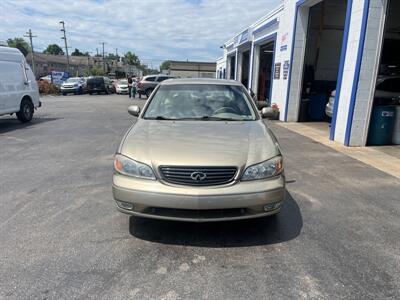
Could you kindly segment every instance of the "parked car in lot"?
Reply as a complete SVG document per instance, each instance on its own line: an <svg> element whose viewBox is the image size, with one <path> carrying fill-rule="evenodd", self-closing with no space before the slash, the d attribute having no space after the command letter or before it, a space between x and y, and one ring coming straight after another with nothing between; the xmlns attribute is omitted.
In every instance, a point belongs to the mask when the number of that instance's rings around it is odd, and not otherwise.
<svg viewBox="0 0 400 300"><path fill-rule="evenodd" d="M128 94L128 80L126 79L122 79L115 82L115 89L117 94Z"/></svg>
<svg viewBox="0 0 400 300"><path fill-rule="evenodd" d="M17 118L22 122L30 122L34 113L34 109L41 106L38 87L35 77L29 65L27 64L24 56L18 49L0 46L0 115L11 114L16 113Z"/></svg>
<svg viewBox="0 0 400 300"><path fill-rule="evenodd" d="M52 79L51 75L47 75L42 77L41 78L40 76L39 81L45 81L49 83L52 83Z"/></svg>
<svg viewBox="0 0 400 300"><path fill-rule="evenodd" d="M140 95L145 95L148 97L150 96L152 92L160 82L161 82L168 79L172 79L175 77L164 75L150 75L148 76L144 76L136 85L137 89L137 93L142 94Z"/></svg>
<svg viewBox="0 0 400 300"><path fill-rule="evenodd" d="M93 77L89 77L87 81L87 90L89 94L98 93L102 93L109 94L114 92L114 87L110 79L110 78L102 76L95 76Z"/></svg>
<svg viewBox="0 0 400 300"><path fill-rule="evenodd" d="M137 122L130 128L120 145L115 156L113 182L113 195L119 211L140 217L201 222L208 221L235 220L267 216L279 213L286 189L282 155L275 136L262 120L250 96L242 84L236 81L216 79L176 79L162 82L152 94L141 113L138 106L130 106L128 110L131 114L138 117ZM261 115L267 113L263 108Z"/></svg>
<svg viewBox="0 0 400 300"><path fill-rule="evenodd" d="M83 94L86 90L87 88L85 79L81 77L71 77L61 84L60 90L63 95L67 95L69 93L79 94Z"/></svg>
<svg viewBox="0 0 400 300"><path fill-rule="evenodd" d="M374 96L374 105L400 105L400 76L381 76L377 78L376 90ZM325 112L328 117L332 117L333 113L333 109L335 100L336 90L332 91L332 92L326 105Z"/></svg>

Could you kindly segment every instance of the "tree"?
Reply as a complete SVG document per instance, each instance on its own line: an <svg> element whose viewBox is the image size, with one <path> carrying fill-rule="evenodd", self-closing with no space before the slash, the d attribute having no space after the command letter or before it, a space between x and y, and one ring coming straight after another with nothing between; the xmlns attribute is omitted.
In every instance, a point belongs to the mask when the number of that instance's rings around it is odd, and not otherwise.
<svg viewBox="0 0 400 300"><path fill-rule="evenodd" d="M11 38L7 40L7 43L10 48L11 47L19 49L23 54L25 56L27 55L30 50L30 47L28 43L22 38L15 38L11 39Z"/></svg>
<svg viewBox="0 0 400 300"><path fill-rule="evenodd" d="M102 76L104 75L104 71L103 71L102 67L95 65L94 65L91 70L90 72L92 76Z"/></svg>
<svg viewBox="0 0 400 300"><path fill-rule="evenodd" d="M109 53L107 57L105 58L112 60L119 60L119 56L116 55L112 53Z"/></svg>
<svg viewBox="0 0 400 300"><path fill-rule="evenodd" d="M168 61L164 61L160 66L160 71L164 70L168 70L170 67L171 61L167 60Z"/></svg>
<svg viewBox="0 0 400 300"><path fill-rule="evenodd" d="M130 65L139 66L140 66L140 61L137 55L133 53L130 51L128 51L125 55L125 62Z"/></svg>
<svg viewBox="0 0 400 300"><path fill-rule="evenodd" d="M63 55L64 53L61 47L56 44L51 44L46 48L47 49L43 51L43 53L48 54L59 55Z"/></svg>
<svg viewBox="0 0 400 300"><path fill-rule="evenodd" d="M71 54L71 56L86 56L85 53L80 52L80 50L76 48L75 49Z"/></svg>

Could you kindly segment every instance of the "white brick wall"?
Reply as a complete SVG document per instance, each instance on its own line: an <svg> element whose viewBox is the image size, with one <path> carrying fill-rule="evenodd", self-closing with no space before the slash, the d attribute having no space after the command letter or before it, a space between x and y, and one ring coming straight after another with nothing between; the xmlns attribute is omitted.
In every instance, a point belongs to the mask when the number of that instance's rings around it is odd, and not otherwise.
<svg viewBox="0 0 400 300"><path fill-rule="evenodd" d="M351 96L355 73L357 56L360 37L364 0L353 0L351 15L351 19L348 39L346 55L343 73L342 82L340 93L340 97L338 105L335 133L334 139L343 144L345 140L346 128L348 120L349 109Z"/></svg>
<svg viewBox="0 0 400 300"><path fill-rule="evenodd" d="M380 52L384 27L384 19L386 7L385 1L379 0L370 0L370 5L368 15L368 20L363 54L360 75L356 97L354 112L350 138L350 146L363 146L366 144L368 132L371 108L372 108L377 73L379 62Z"/></svg>
<svg viewBox="0 0 400 300"><path fill-rule="evenodd" d="M370 112L372 105L375 88L375 83L379 61L379 55L384 22L384 11L385 1L379 0L370 0L370 5L368 13L368 20L358 85L356 94L349 146L365 146L367 137ZM346 127L349 121L349 114L351 94L353 85L355 79L356 63L359 44L362 38L360 35L363 10L365 0L353 0L353 4L349 37L342 85L339 102L335 134L335 140L345 144Z"/></svg>

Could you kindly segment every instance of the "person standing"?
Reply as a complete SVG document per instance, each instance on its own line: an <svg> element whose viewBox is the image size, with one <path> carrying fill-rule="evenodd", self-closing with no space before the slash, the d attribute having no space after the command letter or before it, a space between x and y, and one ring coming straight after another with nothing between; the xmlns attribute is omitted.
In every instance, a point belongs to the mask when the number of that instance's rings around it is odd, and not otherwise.
<svg viewBox="0 0 400 300"><path fill-rule="evenodd" d="M133 79L132 80L131 96L133 98L135 98L137 89L136 88L136 81L137 80Z"/></svg>
<svg viewBox="0 0 400 300"><path fill-rule="evenodd" d="M130 99L131 97L132 88L133 80L131 76L128 76L128 94Z"/></svg>

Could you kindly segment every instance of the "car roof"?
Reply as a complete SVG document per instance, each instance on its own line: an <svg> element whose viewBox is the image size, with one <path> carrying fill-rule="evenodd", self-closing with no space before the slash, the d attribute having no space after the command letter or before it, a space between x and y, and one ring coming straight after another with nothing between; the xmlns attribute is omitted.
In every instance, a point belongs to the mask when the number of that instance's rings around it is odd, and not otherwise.
<svg viewBox="0 0 400 300"><path fill-rule="evenodd" d="M155 74L151 75L147 75L143 76L143 78L152 77L161 77L159 76L165 77L169 77L173 78L174 76L163 74Z"/></svg>
<svg viewBox="0 0 400 300"><path fill-rule="evenodd" d="M18 49L9 47L1 46L0 47L0 56L1 60L5 61L9 61L18 62L25 61L25 57L24 56Z"/></svg>
<svg viewBox="0 0 400 300"><path fill-rule="evenodd" d="M160 85L171 85L192 84L200 84L219 85L232 85L239 86L243 85L239 82L234 80L219 79L213 78L178 78L176 79L169 79L161 82Z"/></svg>

